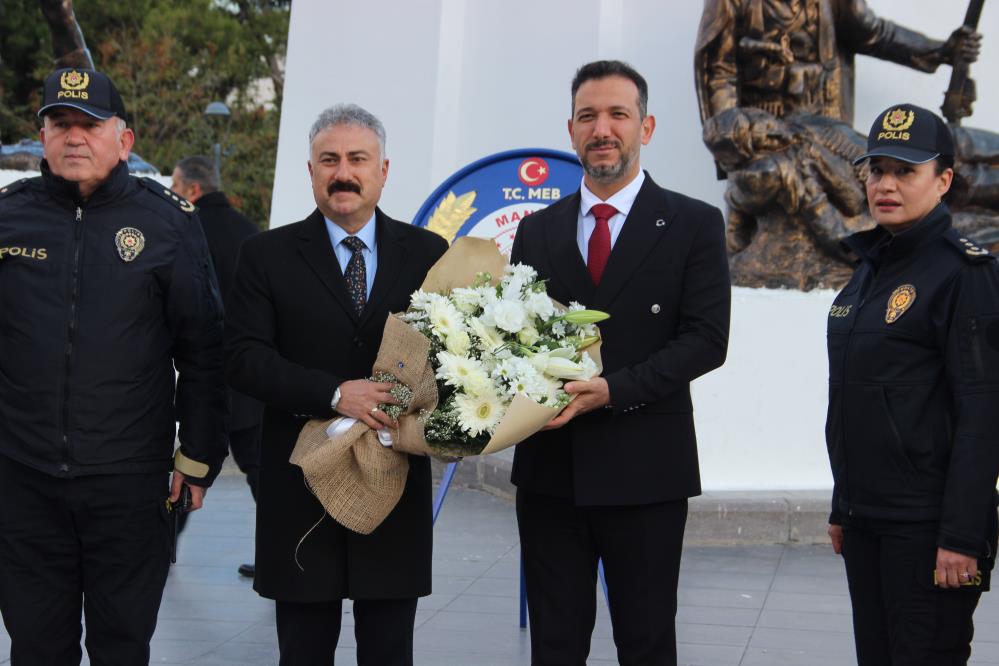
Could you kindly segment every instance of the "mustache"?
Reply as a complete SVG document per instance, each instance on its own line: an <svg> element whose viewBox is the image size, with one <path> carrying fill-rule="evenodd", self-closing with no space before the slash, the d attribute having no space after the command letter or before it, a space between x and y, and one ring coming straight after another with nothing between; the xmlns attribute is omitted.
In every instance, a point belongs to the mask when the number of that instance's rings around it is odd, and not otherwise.
<svg viewBox="0 0 999 666"><path fill-rule="evenodd" d="M333 181L328 185L327 190L328 196L338 192L352 192L358 194L362 193L359 185L355 183L347 181Z"/></svg>
<svg viewBox="0 0 999 666"><path fill-rule="evenodd" d="M620 142L612 139L601 139L589 143L585 147L587 151L609 147L621 149L621 145Z"/></svg>

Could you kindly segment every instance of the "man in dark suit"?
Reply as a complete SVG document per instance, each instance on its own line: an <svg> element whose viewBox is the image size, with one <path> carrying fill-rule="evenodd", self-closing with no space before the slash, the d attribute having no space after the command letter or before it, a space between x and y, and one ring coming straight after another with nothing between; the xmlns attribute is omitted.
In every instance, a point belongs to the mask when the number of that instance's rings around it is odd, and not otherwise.
<svg viewBox="0 0 999 666"><path fill-rule="evenodd" d="M199 218L207 241L218 280L223 302L227 307L239 249L247 238L259 232L257 226L233 207L220 187L220 182L212 158L197 155L184 158L178 162L172 174L171 190L197 205ZM232 455L238 467L244 474L254 500L257 494L260 452L260 434L263 406L259 401L229 388L230 415L227 427ZM238 572L251 578L254 574L254 566L251 562L239 565ZM181 530L186 522L187 514L182 514Z"/></svg>
<svg viewBox="0 0 999 666"><path fill-rule="evenodd" d="M517 489L517 512L525 566L533 664L584 665L595 620L597 560L603 560L615 641L621 665L676 665L674 617L681 550L688 498L701 493L689 382L725 362L729 321L730 291L722 216L717 208L657 186L639 166L640 147L651 140L656 120L647 113L648 84L632 67L618 61L598 61L580 67L572 84L573 107L568 126L572 143L585 169L581 190L526 219L518 229L511 260L535 266L553 298L565 303L575 300L612 316L601 324L603 374L589 381L566 384L576 398L545 431L516 447L512 479Z"/></svg>
<svg viewBox="0 0 999 666"><path fill-rule="evenodd" d="M276 620L282 666L330 665L338 641L343 598L353 599L358 665L412 665L412 644L417 598L431 593L431 479L428 458L410 457L408 480L398 505L371 535L354 534L333 521L306 486L301 469L287 462L301 429L310 417L327 419L337 414L356 418L377 429L393 423L377 406L392 401L387 384L368 381L389 312L403 311L429 269L448 247L444 240L429 232L391 219L376 207L388 173L383 125L373 115L354 105L337 105L323 112L311 129L309 170L318 209L303 221L260 234L243 244L227 313L226 332L227 374L233 386L265 402L263 440L257 517L255 590L276 602Z"/></svg>

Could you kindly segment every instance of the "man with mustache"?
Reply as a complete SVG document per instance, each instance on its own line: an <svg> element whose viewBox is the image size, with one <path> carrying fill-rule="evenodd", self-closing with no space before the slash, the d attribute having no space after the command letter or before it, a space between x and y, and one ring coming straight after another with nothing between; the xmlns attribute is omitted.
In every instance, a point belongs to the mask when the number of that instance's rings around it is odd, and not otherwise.
<svg viewBox="0 0 999 666"><path fill-rule="evenodd" d="M572 115L568 122L570 139L585 169L581 190L522 221L513 246L512 261L535 266L553 298L608 312L612 317L601 324L603 372L599 378L565 385L577 398L542 432L516 447L511 481L517 486L517 511L527 586L533 664L584 666L595 618L598 561L603 561L618 661L625 666L677 664L674 622L681 548L689 497L701 493L689 382L724 363L729 329L730 291L722 215L717 208L658 186L640 166L640 148L652 139L656 119L647 113L648 86L641 74L620 61L596 61L580 67L572 83Z"/></svg>
<svg viewBox="0 0 999 666"><path fill-rule="evenodd" d="M343 599L352 599L358 665L411 666L417 597L431 594L431 483L429 459L410 456L407 484L396 507L371 535L359 535L334 522L307 487L300 468L288 462L300 431L309 418L353 417L378 430L393 422L377 405L392 402L388 384L368 381L388 314L406 309L411 293L420 286L427 272L448 247L436 234L389 218L377 206L388 172L384 127L376 117L356 105L338 105L323 111L311 128L309 168L317 209L305 220L257 235L243 242L227 306L226 331L227 376L232 387L265 403L257 513L255 590L276 602L276 621L282 666L330 665L339 639Z"/></svg>

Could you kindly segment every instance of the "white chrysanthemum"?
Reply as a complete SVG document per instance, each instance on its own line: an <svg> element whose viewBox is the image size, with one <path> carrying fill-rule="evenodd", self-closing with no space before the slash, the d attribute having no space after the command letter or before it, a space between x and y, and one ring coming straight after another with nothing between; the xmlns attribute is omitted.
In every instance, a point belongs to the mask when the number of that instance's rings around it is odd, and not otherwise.
<svg viewBox="0 0 999 666"><path fill-rule="evenodd" d="M525 308L530 315L538 317L543 320L549 320L556 312L555 305L551 298L544 292L530 292L525 299Z"/></svg>
<svg viewBox="0 0 999 666"><path fill-rule="evenodd" d="M481 307L484 307L491 303L497 302L500 298L495 287L491 285L480 286L474 289L478 294L479 302Z"/></svg>
<svg viewBox="0 0 999 666"><path fill-rule="evenodd" d="M536 397L537 401L550 406L557 404L563 401L566 395L563 389L563 381L547 377L542 375L542 380L544 384L544 401Z"/></svg>
<svg viewBox="0 0 999 666"><path fill-rule="evenodd" d="M445 340L445 346L447 350L453 354L463 356L469 353L471 346L471 339L468 333L463 330L461 330L447 336Z"/></svg>
<svg viewBox="0 0 999 666"><path fill-rule="evenodd" d="M505 410L504 405L500 399L495 393L487 391L477 395L467 394L458 394L454 396L454 402L462 428L466 432L473 437L485 433L490 433L499 423Z"/></svg>
<svg viewBox="0 0 999 666"><path fill-rule="evenodd" d="M527 325L518 332L517 338L520 343L527 346L531 346L540 339L540 335L537 329L532 325Z"/></svg>
<svg viewBox="0 0 999 666"><path fill-rule="evenodd" d="M502 346L504 342L502 335L492 327L485 324L481 318L471 318L468 322L472 332L476 335L480 342L478 346L483 352L489 353Z"/></svg>
<svg viewBox="0 0 999 666"><path fill-rule="evenodd" d="M484 323L515 334L519 332L527 323L527 315L521 302L513 300L503 300L490 304L485 307L482 319Z"/></svg>
<svg viewBox="0 0 999 666"><path fill-rule="evenodd" d="M531 362L527 359L512 356L499 362L492 372L493 376L506 388L506 392L511 398L518 393L524 393L536 400L545 396L547 392L547 383Z"/></svg>
<svg viewBox="0 0 999 666"><path fill-rule="evenodd" d="M445 381L446 384L471 392L487 392L492 388L492 383L486 371L478 361L464 356L455 355L445 351L440 351L436 357L440 365L437 370L436 377Z"/></svg>
<svg viewBox="0 0 999 666"><path fill-rule="evenodd" d="M430 292L426 292L422 290L416 290L411 296L410 310L425 312L427 311L431 303L441 299L440 295Z"/></svg>
<svg viewBox="0 0 999 666"><path fill-rule="evenodd" d="M505 268L505 274L518 278L525 283L532 283L536 281L537 273L533 267L525 264L516 263L514 264L508 264Z"/></svg>
<svg viewBox="0 0 999 666"><path fill-rule="evenodd" d="M478 289L459 287L452 290L450 296L451 300L457 309L463 313L470 314L483 305L482 290Z"/></svg>
<svg viewBox="0 0 999 666"><path fill-rule="evenodd" d="M432 330L439 338L446 339L464 330L463 318L460 312L447 299L441 298L442 299L432 301L428 306L428 313Z"/></svg>

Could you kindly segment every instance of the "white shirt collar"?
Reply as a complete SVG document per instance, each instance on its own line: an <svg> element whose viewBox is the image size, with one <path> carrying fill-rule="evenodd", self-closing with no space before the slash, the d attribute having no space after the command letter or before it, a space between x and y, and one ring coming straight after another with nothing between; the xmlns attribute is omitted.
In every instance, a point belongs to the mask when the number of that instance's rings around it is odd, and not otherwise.
<svg viewBox="0 0 999 666"><path fill-rule="evenodd" d="M592 207L599 203L606 203L612 205L622 216L627 217L645 179L645 172L640 169L636 177L628 184L605 201L599 198L588 189L584 180L580 188L581 198L580 211L583 216L589 215Z"/></svg>

